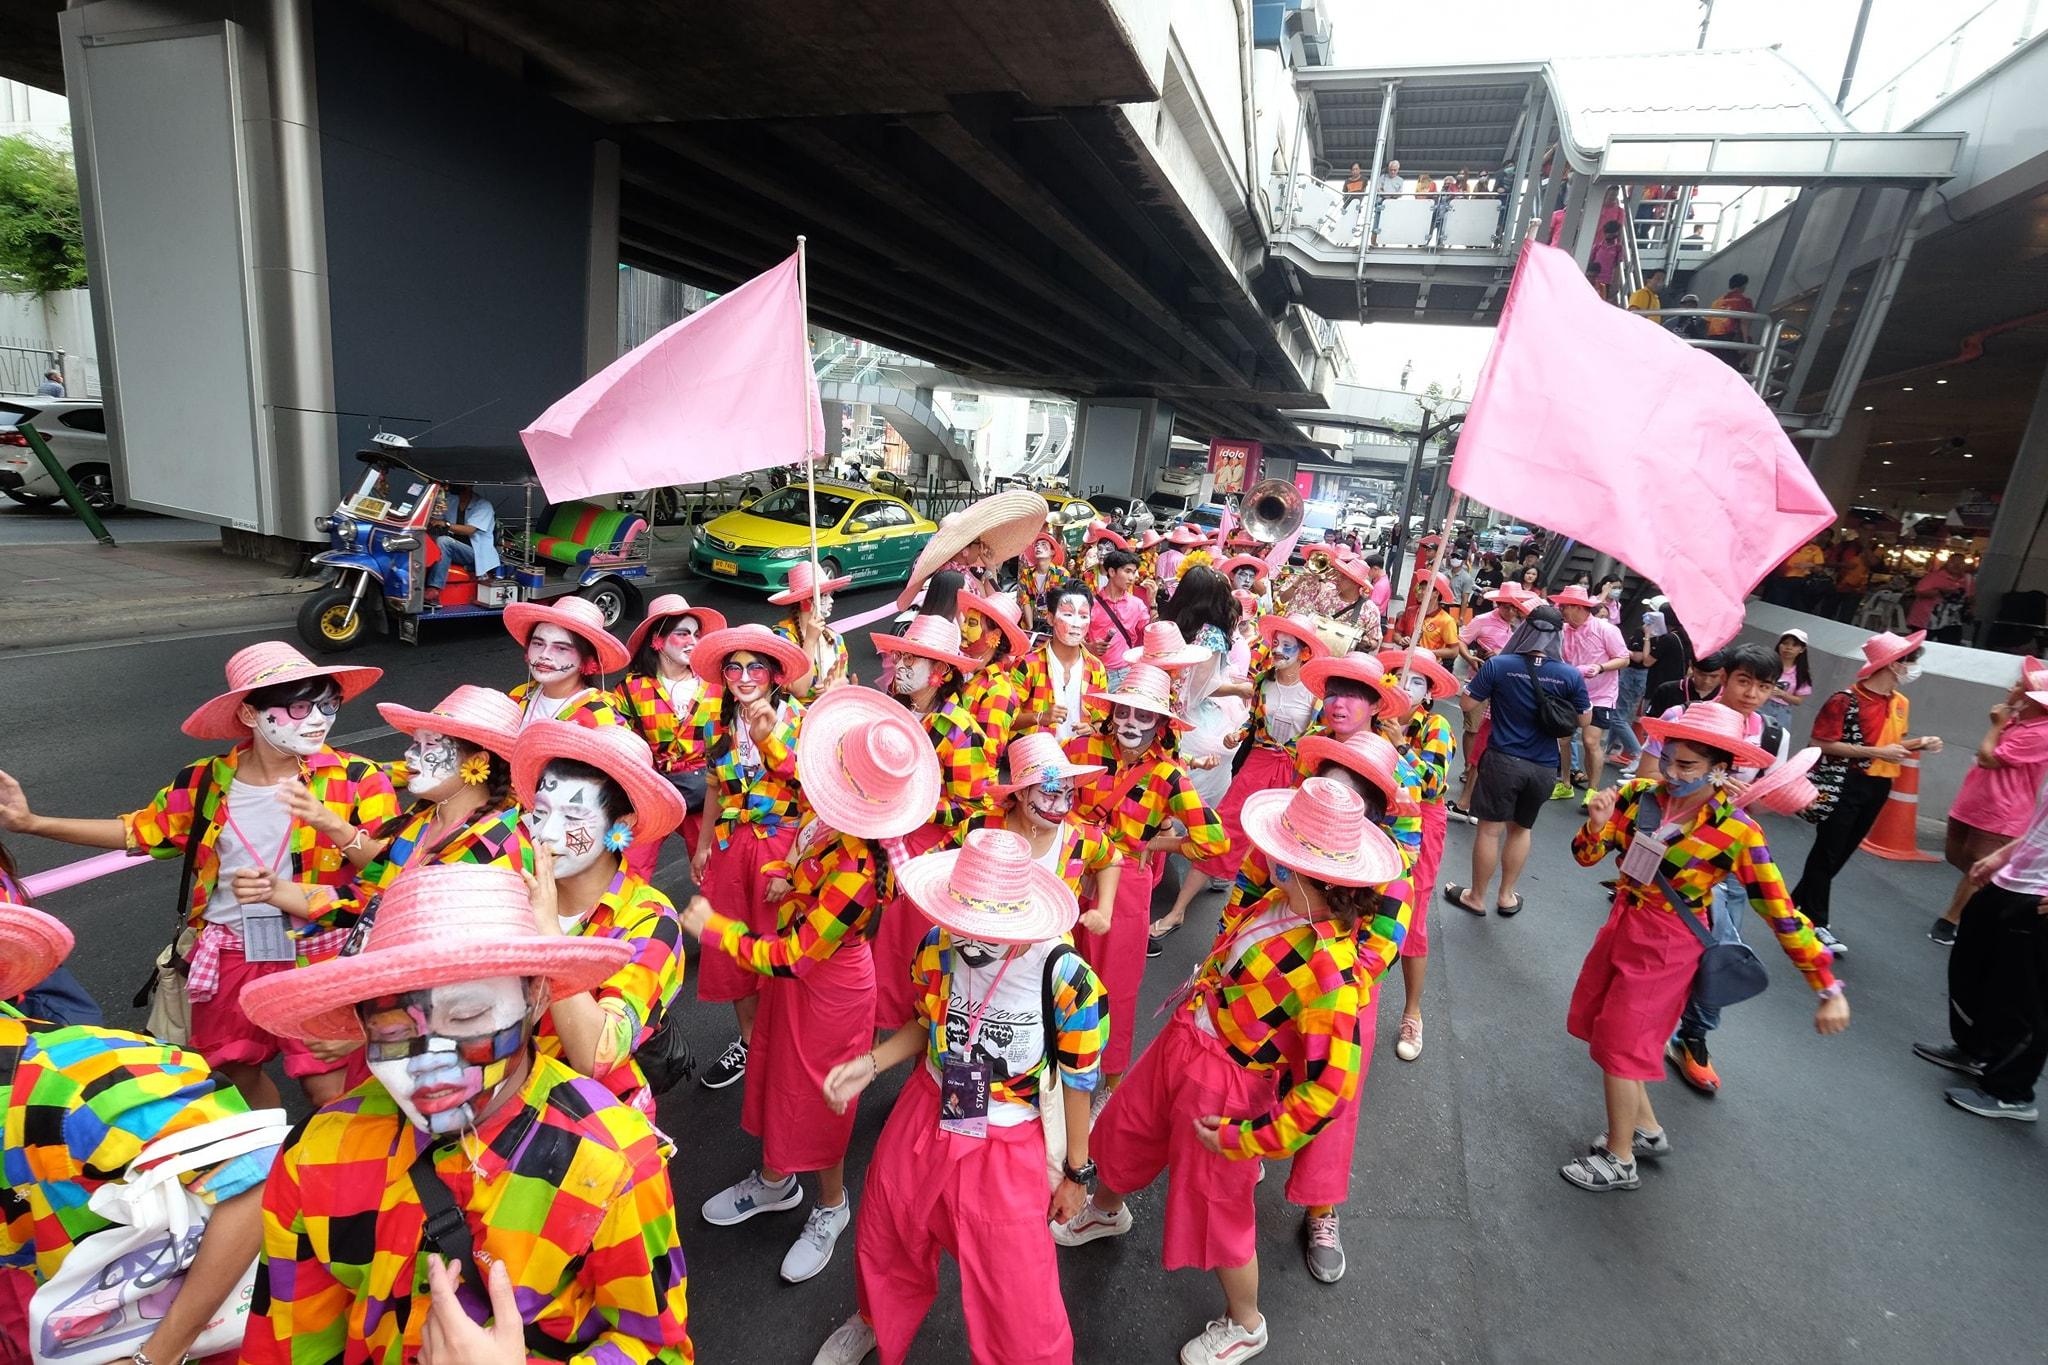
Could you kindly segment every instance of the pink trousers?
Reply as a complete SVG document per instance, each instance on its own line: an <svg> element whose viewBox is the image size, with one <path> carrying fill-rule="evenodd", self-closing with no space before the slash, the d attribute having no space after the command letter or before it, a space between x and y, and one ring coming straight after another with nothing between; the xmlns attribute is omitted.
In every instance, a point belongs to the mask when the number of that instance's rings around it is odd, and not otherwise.
<svg viewBox="0 0 2048 1365"><path fill-rule="evenodd" d="M884 1033L891 1032L908 1022L914 1013L916 992L910 977L919 945L933 924L907 897L899 895L884 907L873 940L875 991L874 1027ZM905 846L913 857L945 845L951 831L935 825L926 825L905 838Z"/></svg>
<svg viewBox="0 0 2048 1365"><path fill-rule="evenodd" d="M867 940L851 934L827 960L810 968L802 977L766 977L750 1046L741 1120L744 1130L761 1138L763 1165L785 1173L823 1170L839 1163L847 1152L856 1116L856 1105L837 1115L824 1102L822 1085L832 1067L864 1054L873 1043L874 970Z"/></svg>
<svg viewBox="0 0 2048 1365"><path fill-rule="evenodd" d="M725 848L713 848L700 891L720 913L745 922L754 933L774 933L778 906L769 898L763 866L786 858L794 837L794 826L786 820L773 836L762 836L757 825L738 824ZM702 1003L730 1003L758 995L768 978L742 967L725 952L706 952L699 956L698 997Z"/></svg>
<svg viewBox="0 0 2048 1365"><path fill-rule="evenodd" d="M1009 1127L991 1126L985 1139L948 1134L938 1127L939 1088L921 1058L885 1124L869 1165L854 1238L859 1313L873 1326L882 1365L903 1362L937 1293L940 1253L949 1253L957 1262L971 1359L978 1365L1070 1365L1074 1351L1049 1227L1043 1134L1037 1121Z"/></svg>
<svg viewBox="0 0 2048 1365"><path fill-rule="evenodd" d="M1377 991L1372 1002L1360 1010L1358 1019L1359 1075L1353 1102L1344 1105L1291 1159L1285 1195L1288 1202L1302 1208L1346 1203L1356 1150L1356 1142L1364 1090L1376 1049Z"/></svg>
<svg viewBox="0 0 2048 1365"><path fill-rule="evenodd" d="M1117 1076L1130 1068L1134 1045L1135 1021L1145 964L1152 896L1161 875L1161 856L1150 854L1144 862L1123 864L1109 930L1104 936L1077 929L1075 936L1076 947L1102 981L1110 1007L1110 1034L1101 1065L1104 1073Z"/></svg>
<svg viewBox="0 0 2048 1365"><path fill-rule="evenodd" d="M1627 908L1618 895L1608 921L1597 933L1572 994L1567 1023L1569 1035L1587 1042L1592 1059L1608 1074L1630 1080L1661 1081L1665 1077L1664 1050L1684 1010L1704 950L1697 937L1677 921L1676 914L1661 908Z"/></svg>
<svg viewBox="0 0 2048 1365"><path fill-rule="evenodd" d="M1282 750L1261 746L1254 749L1232 781L1216 813L1229 841L1227 852L1195 864L1199 871L1213 877L1234 878L1250 847L1242 827L1242 809L1246 799L1257 792L1293 786L1298 778L1295 758Z"/></svg>
<svg viewBox="0 0 2048 1365"><path fill-rule="evenodd" d="M1428 957L1427 916L1431 905L1445 845L1448 817L1447 808L1442 802L1424 804L1421 814L1421 847L1413 875L1415 898L1409 930L1400 951L1401 957Z"/></svg>

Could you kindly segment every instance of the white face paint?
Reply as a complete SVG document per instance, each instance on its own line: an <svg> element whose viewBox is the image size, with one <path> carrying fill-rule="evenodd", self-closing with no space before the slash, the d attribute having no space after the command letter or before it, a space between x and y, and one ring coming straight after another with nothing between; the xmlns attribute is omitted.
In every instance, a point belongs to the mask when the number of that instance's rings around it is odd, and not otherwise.
<svg viewBox="0 0 2048 1365"><path fill-rule="evenodd" d="M284 705L267 707L257 711L253 730L278 751L303 758L318 753L325 745L339 707L339 690L331 687L318 697ZM294 710L303 713L294 717Z"/></svg>
<svg viewBox="0 0 2048 1365"><path fill-rule="evenodd" d="M414 1126L433 1134L455 1133L474 1126L530 1042L532 1027L526 981L517 977L497 977L386 997L358 1007L368 1040L367 1067Z"/></svg>
<svg viewBox="0 0 2048 1365"><path fill-rule="evenodd" d="M1035 822L1048 826L1057 826L1065 820L1073 805L1073 789L1064 777L1051 776L1035 786L1024 789L1021 793L1027 813Z"/></svg>
<svg viewBox="0 0 2048 1365"><path fill-rule="evenodd" d="M407 788L409 794L418 799L437 802L451 795L460 785L460 756L456 740L432 731L423 730L415 733L413 744L406 750L403 759L409 774Z"/></svg>
<svg viewBox="0 0 2048 1365"><path fill-rule="evenodd" d="M694 653L701 631L701 622L696 616L683 616L676 620L666 635L662 636L659 642L660 655L675 665L687 665Z"/></svg>
<svg viewBox="0 0 2048 1365"><path fill-rule="evenodd" d="M1253 589L1256 576L1255 571L1249 567L1240 567L1233 571L1233 581L1236 588L1249 591Z"/></svg>
<svg viewBox="0 0 2048 1365"><path fill-rule="evenodd" d="M523 820L532 840L555 854L555 875L558 880L576 875L607 855L603 842L611 822L603 806L601 784L593 779L563 774L558 764L549 764L538 779L532 808Z"/></svg>
<svg viewBox="0 0 2048 1365"><path fill-rule="evenodd" d="M1406 691L1412 703L1418 707L1424 705L1428 698L1430 687L1429 680L1421 675L1410 675L1406 682Z"/></svg>
<svg viewBox="0 0 2048 1365"><path fill-rule="evenodd" d="M1089 601L1078 596L1070 595L1058 599L1053 620L1054 639L1063 646L1077 647L1082 644L1092 616L1092 608Z"/></svg>
<svg viewBox="0 0 2048 1365"><path fill-rule="evenodd" d="M821 623L829 620L832 615L835 603L833 595L828 592L821 592L814 598L814 607L816 619Z"/></svg>
<svg viewBox="0 0 2048 1365"><path fill-rule="evenodd" d="M1127 752L1139 752L1149 746L1163 721L1162 717L1151 711L1119 704L1114 707L1112 714L1112 727L1117 744Z"/></svg>
<svg viewBox="0 0 2048 1365"><path fill-rule="evenodd" d="M1000 960L1010 951L1011 945L986 943L957 936L951 936L951 947L964 964L977 970Z"/></svg>
<svg viewBox="0 0 2048 1365"><path fill-rule="evenodd" d="M551 623L543 623L534 627L526 646L526 656L532 681L543 686L571 679L579 675L581 660L577 637L566 629Z"/></svg>
<svg viewBox="0 0 2048 1365"><path fill-rule="evenodd" d="M742 703L766 696L777 664L765 657L746 650L737 650L727 657L721 665L721 676L726 690Z"/></svg>
<svg viewBox="0 0 2048 1365"><path fill-rule="evenodd" d="M1275 635L1272 647L1273 656L1277 663L1284 665L1294 664L1299 661L1303 649L1302 642L1296 637L1283 633Z"/></svg>
<svg viewBox="0 0 2048 1365"><path fill-rule="evenodd" d="M934 672L938 666L931 660L906 653L897 655L891 677L892 690L897 696L907 699L913 697L931 685Z"/></svg>

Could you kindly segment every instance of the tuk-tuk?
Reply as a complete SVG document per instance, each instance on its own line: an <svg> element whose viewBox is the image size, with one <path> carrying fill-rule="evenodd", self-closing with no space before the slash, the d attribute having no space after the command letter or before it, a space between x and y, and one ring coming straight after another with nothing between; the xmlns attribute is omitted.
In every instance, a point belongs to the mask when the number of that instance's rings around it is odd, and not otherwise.
<svg viewBox="0 0 2048 1365"><path fill-rule="evenodd" d="M371 623L415 644L421 622L496 615L510 604L575 593L598 605L608 628L635 615L642 605L638 583L648 578L651 543L641 514L591 502L570 502L547 508L527 454L520 446L412 448L399 437L379 436L375 448L358 452L365 474L333 515L317 518L314 526L328 536L331 548L312 559L331 572L331 582L309 598L298 615L298 632L313 650L340 652L359 643ZM495 498L500 574L480 580L467 565L453 564L436 604L426 603L427 572L443 553L428 524L443 520L450 488L511 488L521 495L515 508ZM536 512L544 508L546 521L536 526Z"/></svg>

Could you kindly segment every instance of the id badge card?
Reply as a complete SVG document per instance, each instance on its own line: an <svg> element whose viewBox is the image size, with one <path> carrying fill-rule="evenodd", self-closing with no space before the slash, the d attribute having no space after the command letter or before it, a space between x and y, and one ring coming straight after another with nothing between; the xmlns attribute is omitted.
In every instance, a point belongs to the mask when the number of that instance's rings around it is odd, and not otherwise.
<svg viewBox="0 0 2048 1365"><path fill-rule="evenodd" d="M1638 831L1620 862L1620 869L1623 874L1645 886L1655 886L1669 844L1646 833Z"/></svg>
<svg viewBox="0 0 2048 1365"><path fill-rule="evenodd" d="M987 1137L989 1096L989 1068L987 1062L949 1062L944 1065L941 1076L940 1126L943 1131L978 1139Z"/></svg>
<svg viewBox="0 0 2048 1365"><path fill-rule="evenodd" d="M244 906L241 928L245 961L252 963L290 963L296 961L296 953L286 925L286 917L282 911L270 906Z"/></svg>

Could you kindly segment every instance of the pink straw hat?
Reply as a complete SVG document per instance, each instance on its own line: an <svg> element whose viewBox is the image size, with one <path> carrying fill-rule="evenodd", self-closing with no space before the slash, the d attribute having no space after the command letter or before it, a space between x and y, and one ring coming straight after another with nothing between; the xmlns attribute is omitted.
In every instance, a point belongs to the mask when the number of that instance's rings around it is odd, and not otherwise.
<svg viewBox="0 0 2048 1365"><path fill-rule="evenodd" d="M1556 607L1574 606L1589 609L1597 609L1603 605L1600 601L1591 597L1584 589L1575 583L1551 594L1549 604Z"/></svg>
<svg viewBox="0 0 2048 1365"><path fill-rule="evenodd" d="M1210 651L1186 641L1177 623L1170 621L1156 621L1147 626L1142 639L1142 649L1131 661L1171 671L1193 666L1209 658Z"/></svg>
<svg viewBox="0 0 2048 1365"><path fill-rule="evenodd" d="M1134 548L1140 552L1149 551L1167 542L1167 537L1151 527L1148 528L1141 534Z"/></svg>
<svg viewBox="0 0 2048 1365"><path fill-rule="evenodd" d="M1133 547L1126 538L1112 530L1106 522L1098 520L1090 526L1084 537L1084 543L1106 542L1121 550L1129 550Z"/></svg>
<svg viewBox="0 0 2048 1365"><path fill-rule="evenodd" d="M196 708L183 722L182 731L194 739L236 741L250 738L251 730L236 718L238 709L253 691L325 677L335 678L344 704L364 692L382 676L382 668L358 665L315 665L293 646L281 641L264 641L244 647L229 657L224 671L229 689Z"/></svg>
<svg viewBox="0 0 2048 1365"><path fill-rule="evenodd" d="M1406 650L1394 647L1381 650L1377 656L1388 677L1398 678L1405 664L1410 673L1428 679L1430 700L1441 700L1458 694L1462 689L1458 680L1429 650L1418 647Z"/></svg>
<svg viewBox="0 0 2048 1365"><path fill-rule="evenodd" d="M1013 596L1007 593L991 599L963 589L957 596L961 605L976 612L1001 632L1008 642L1012 656L1021 656L1030 649L1030 637L1020 626L1021 612Z"/></svg>
<svg viewBox="0 0 2048 1365"><path fill-rule="evenodd" d="M1270 646L1279 635L1287 635L1303 642L1305 662L1328 657L1331 650L1318 633L1314 622L1305 616L1270 613L1259 617L1257 627L1260 638Z"/></svg>
<svg viewBox="0 0 2048 1365"><path fill-rule="evenodd" d="M897 599L897 608L907 607L927 580L978 540L986 543L990 568L1022 555L1047 523L1050 511L1044 496L1028 490L1012 489L990 495L942 519L938 530L922 549Z"/></svg>
<svg viewBox="0 0 2048 1365"><path fill-rule="evenodd" d="M1175 731L1184 731L1192 728L1191 723L1173 713L1170 679L1165 671L1149 663L1135 663L1129 666L1120 691L1087 694L1086 699L1108 707L1123 705L1153 712L1165 718Z"/></svg>
<svg viewBox="0 0 2048 1365"><path fill-rule="evenodd" d="M525 882L514 868L466 863L426 863L409 870L384 893L376 923L360 954L341 956L248 983L239 999L242 1009L259 1028L284 1037L312 1041L362 1042L365 1038L355 1009L359 1004L386 996L499 977L546 979L556 1000L578 995L600 985L630 960L634 949L626 940L597 936L543 935L538 931Z"/></svg>
<svg viewBox="0 0 2048 1365"><path fill-rule="evenodd" d="M1064 936L1079 918L1075 894L1058 874L1038 864L1032 857L1027 839L1003 828L970 831L960 849L926 853L909 861L897 874L901 891L934 922L951 933L975 941L1004 944L1033 944Z"/></svg>
<svg viewBox="0 0 2048 1365"><path fill-rule="evenodd" d="M917 717L895 700L866 686L846 685L828 691L807 708L795 750L803 794L817 816L833 829L858 838L882 839L904 836L929 821L938 803L942 784L941 765L931 740Z"/></svg>
<svg viewBox="0 0 2048 1365"><path fill-rule="evenodd" d="M380 703L376 708L387 724L407 737L425 731L461 740L509 760L520 729L522 714L520 706L504 693L474 685L463 684L445 697L430 711L419 711L393 703Z"/></svg>
<svg viewBox="0 0 2048 1365"><path fill-rule="evenodd" d="M1219 572L1230 578L1238 568L1249 568L1254 571L1255 581L1269 577L1270 567L1265 560L1251 554L1240 554L1231 557L1216 566Z"/></svg>
<svg viewBox="0 0 2048 1365"><path fill-rule="evenodd" d="M1817 745L1802 750L1785 761L1775 764L1731 799L1731 804L1739 809L1754 804L1775 814L1796 815L1810 807L1819 797L1818 790L1807 776L1822 756Z"/></svg>
<svg viewBox="0 0 2048 1365"><path fill-rule="evenodd" d="M1302 680L1317 699L1326 698L1327 683L1335 677L1361 683L1375 701L1375 714L1381 719L1401 719L1409 715L1412 709L1409 699L1389 686L1386 681L1386 670L1377 656L1367 653L1355 653L1337 657L1313 659L1303 667Z"/></svg>
<svg viewBox="0 0 2048 1365"><path fill-rule="evenodd" d="M636 656L656 626L671 618L690 615L698 619L700 636L727 627L728 621L724 614L714 609L691 606L681 594L670 593L658 596L649 604L645 617L630 635L626 643L629 657Z"/></svg>
<svg viewBox="0 0 2048 1365"><path fill-rule="evenodd" d="M692 670L707 684L723 686L722 666L732 653L747 652L772 660L780 666L782 677L780 685L785 691L799 690L812 673L812 662L798 645L761 624L749 623L713 631L702 637L691 657Z"/></svg>
<svg viewBox="0 0 2048 1365"><path fill-rule="evenodd" d="M1084 765L1071 762L1054 734L1049 731L1037 730L1015 737L1007 748L1004 759L1013 781L991 787L991 795L1007 796L1056 778L1070 781L1095 775L1106 770L1100 765Z"/></svg>
<svg viewBox="0 0 2048 1365"><path fill-rule="evenodd" d="M1341 741L1328 734L1309 735L1300 741L1298 748L1300 763L1313 776L1326 764L1335 763L1365 778L1379 790L1391 816L1415 815L1419 809L1400 777L1398 752L1390 741L1367 727Z"/></svg>
<svg viewBox="0 0 2048 1365"><path fill-rule="evenodd" d="M773 604L784 605L810 601L821 593L836 593L852 583L851 575L827 578L821 583L816 579L810 560L798 560L789 570L784 589L768 597L767 601Z"/></svg>
<svg viewBox="0 0 2048 1365"><path fill-rule="evenodd" d="M981 663L962 652L958 627L954 622L938 615L920 614L900 636L873 631L871 639L877 651L905 653L947 665L965 676L980 670Z"/></svg>
<svg viewBox="0 0 2048 1365"><path fill-rule="evenodd" d="M1738 712L1718 702L1702 701L1689 704L1676 719L1668 720L1646 717L1641 722L1646 733L1661 743L1676 740L1721 750L1730 754L1735 766L1762 769L1773 763L1775 756L1747 738L1744 719Z"/></svg>
<svg viewBox="0 0 2048 1365"><path fill-rule="evenodd" d="M542 623L555 625L588 642L596 652L599 669L604 673L621 672L632 657L625 646L606 630L602 610L593 602L573 594L557 597L546 602L517 602L507 607L503 614L507 630L523 648L528 644L534 628Z"/></svg>
<svg viewBox="0 0 2048 1365"><path fill-rule="evenodd" d="M1209 544L1210 536L1187 522L1174 526L1166 538L1168 542L1178 547L1187 548Z"/></svg>
<svg viewBox="0 0 2048 1365"><path fill-rule="evenodd" d="M74 936L67 926L54 917L25 905L0 903L0 999L12 1000L43 981L62 963L74 946Z"/></svg>
<svg viewBox="0 0 2048 1365"><path fill-rule="evenodd" d="M1310 777L1297 788L1260 791L1245 800L1241 813L1242 827L1252 843L1272 861L1295 872L1323 882L1349 886L1381 885L1401 875L1402 857L1390 838L1367 818L1362 797L1344 785L1328 778Z"/></svg>
<svg viewBox="0 0 2048 1365"><path fill-rule="evenodd" d="M1360 587L1368 590L1371 586L1371 581L1368 575L1368 568L1363 559L1353 556L1340 556L1333 562L1337 571Z"/></svg>
<svg viewBox="0 0 2048 1365"><path fill-rule="evenodd" d="M1903 637L1891 632L1882 632L1865 640L1861 646L1867 662L1856 674L1858 682L1897 662L1922 647L1928 631L1920 630Z"/></svg>
<svg viewBox="0 0 2048 1365"><path fill-rule="evenodd" d="M685 812L683 798L673 785L654 769L651 747L632 729L622 726L590 727L551 719L531 723L519 734L511 759L513 786L522 807L532 810L538 781L551 761L564 759L594 768L620 785L637 816L632 835L636 841L657 841L682 823Z"/></svg>

